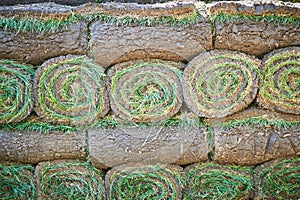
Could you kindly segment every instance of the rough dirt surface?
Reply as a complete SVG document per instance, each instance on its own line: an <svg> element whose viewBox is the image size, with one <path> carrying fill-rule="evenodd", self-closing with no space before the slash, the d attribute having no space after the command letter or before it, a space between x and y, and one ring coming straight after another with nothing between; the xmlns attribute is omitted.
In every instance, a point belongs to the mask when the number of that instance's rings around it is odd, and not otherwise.
<svg viewBox="0 0 300 200"><path fill-rule="evenodd" d="M49 2L49 0L3 0L0 2L0 6L5 5L12 5L21 4L38 3ZM113 1L114 2L129 3L133 3L146 4L151 3L149 4L157 3L161 3L169 1L167 0L100 0L98 1L105 2L109 2ZM97 0L51 0L51 1L59 4L70 5L79 5L90 2L97 2Z"/></svg>
<svg viewBox="0 0 300 200"><path fill-rule="evenodd" d="M198 161L208 160L207 154L208 150L208 145L205 136L205 129L197 128L193 127L189 128L177 127L149 127L145 128L137 127L124 127L104 130L102 129L94 129L88 130L88 138L91 163L98 168L111 167L130 162L155 163L171 163L175 162L179 164L186 164Z"/></svg>
<svg viewBox="0 0 300 200"><path fill-rule="evenodd" d="M226 163L244 165L253 165L274 159L300 155L300 128L279 129L275 127L257 127L252 125L250 126L231 129L223 129L219 126L213 127L214 137L214 145L215 151L214 160L220 163Z"/></svg>
<svg viewBox="0 0 300 200"><path fill-rule="evenodd" d="M8 31L0 30L0 57L3 59L13 59L22 63L27 63L35 65L40 65L46 60L53 57L70 54L87 54L87 24L83 22L73 24L69 25L65 30L59 30L53 33L46 33L42 34L32 33L17 33Z"/></svg>
<svg viewBox="0 0 300 200"><path fill-rule="evenodd" d="M235 14L239 14L260 15L265 15L277 13L281 15L285 15L298 16L300 15L300 7L295 4L274 0L273 1L267 0L269 1L261 0L249 0L247 1L235 1L215 2L208 4L207 3L207 8L208 12L212 15L220 13Z"/></svg>
<svg viewBox="0 0 300 200"><path fill-rule="evenodd" d="M60 159L80 159L84 160L86 156L85 147L86 149L85 133L69 133L53 132L50 134L43 134L36 132L7 132L0 129L0 160L5 161L27 163L37 163L43 161L53 160Z"/></svg>
<svg viewBox="0 0 300 200"><path fill-rule="evenodd" d="M245 20L240 20L233 22L234 21L226 22L216 21L215 24L216 37L215 44L215 48L218 49L239 50L239 51L257 56L262 56L272 50L278 48L296 45L300 45L300 24L276 23L270 23L262 21L256 22L252 22Z"/></svg>
<svg viewBox="0 0 300 200"><path fill-rule="evenodd" d="M142 58L154 58L170 60L174 60L174 58L178 58L178 61L185 61L190 60L199 53L212 48L212 35L210 29L210 24L207 22L200 22L194 25L186 26L172 26L169 24L162 24L149 27L143 26L118 26L114 24L101 22L96 22L91 25L92 40L91 38L92 55L98 64L104 67L120 62Z"/></svg>

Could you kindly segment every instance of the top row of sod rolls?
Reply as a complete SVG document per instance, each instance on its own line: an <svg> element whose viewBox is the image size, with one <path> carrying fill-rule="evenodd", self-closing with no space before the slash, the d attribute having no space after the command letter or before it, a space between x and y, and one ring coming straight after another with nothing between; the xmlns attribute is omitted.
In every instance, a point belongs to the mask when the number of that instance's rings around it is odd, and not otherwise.
<svg viewBox="0 0 300 200"><path fill-rule="evenodd" d="M111 67L106 76L104 69L85 56L63 56L51 59L39 67L35 73L33 93L31 84L32 71L22 65L16 64L10 61L1 61L0 70L0 94L1 100L0 111L0 123L5 123L21 121L28 115L35 99L35 110L39 117L48 122L65 124L82 125L92 124L108 113L109 105L114 113L123 119L135 122L154 122L164 120L176 114L180 109L184 99L190 110L199 116L211 118L216 117L223 117L239 111L247 107L255 98L259 88L258 98L259 104L268 109L291 114L300 114L300 47L289 47L269 53L265 56L262 63L259 59L240 52L224 50L215 50L199 54L189 63L185 69L183 63L155 59L149 60L136 60L120 63ZM18 86L8 89L7 80L18 82ZM34 92L34 98L30 97Z"/></svg>

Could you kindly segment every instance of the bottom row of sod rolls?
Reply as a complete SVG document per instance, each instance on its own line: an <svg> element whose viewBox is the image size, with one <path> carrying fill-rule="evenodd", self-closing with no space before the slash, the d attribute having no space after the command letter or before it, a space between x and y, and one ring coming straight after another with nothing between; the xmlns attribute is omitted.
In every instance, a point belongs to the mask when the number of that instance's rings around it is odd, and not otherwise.
<svg viewBox="0 0 300 200"><path fill-rule="evenodd" d="M34 167L30 166L2 164L0 166L0 195L1 199L35 199L38 197L44 199L136 199L142 200L149 199L168 199L172 200L187 199L247 199L257 197L263 199L296 199L300 197L300 192L299 188L300 182L300 158L295 158L279 161L273 161L262 164L256 168L222 165L211 163L194 164L186 167L184 170L179 166L163 164L127 164L115 167L106 173L98 170L89 164L76 161L62 161L44 162L37 165L34 177Z"/></svg>

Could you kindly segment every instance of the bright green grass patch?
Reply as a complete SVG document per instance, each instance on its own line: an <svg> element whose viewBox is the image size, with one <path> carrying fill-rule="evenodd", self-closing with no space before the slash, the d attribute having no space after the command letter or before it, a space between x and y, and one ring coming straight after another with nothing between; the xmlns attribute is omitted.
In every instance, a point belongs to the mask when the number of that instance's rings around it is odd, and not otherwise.
<svg viewBox="0 0 300 200"><path fill-rule="evenodd" d="M1 163L0 168L0 198L3 200L19 199L26 200L30 200L35 199L36 193L36 189L33 178L34 167L30 166L14 165L2 165Z"/></svg>
<svg viewBox="0 0 300 200"><path fill-rule="evenodd" d="M253 185L251 177L253 170L249 168L245 168L234 166L224 166L212 163L207 163L205 164L192 166L188 171L186 177L186 185L185 198L183 198L187 200L198 199L220 199L239 199L242 197L248 196L251 190L253 190Z"/></svg>
<svg viewBox="0 0 300 200"><path fill-rule="evenodd" d="M136 167L124 167L124 169L120 169L111 171L106 175L106 182L108 189L110 199L133 199L142 200L151 199L162 200L167 199L172 200L181 199L181 191L182 185L180 177L178 171L177 172L164 166L156 165Z"/></svg>
<svg viewBox="0 0 300 200"><path fill-rule="evenodd" d="M241 20L251 22L256 22L263 21L267 23L271 23L278 24L276 23L290 24L294 24L299 25L300 23L300 17L289 16L271 15L258 16L254 15L238 14L229 14L221 13L211 17L211 21L215 21L215 22L219 21L220 22L226 22L226 23L234 21L239 21Z"/></svg>
<svg viewBox="0 0 300 200"><path fill-rule="evenodd" d="M296 159L286 160L282 161L262 171L259 176L260 180L260 194L263 198L268 197L266 198L286 199L296 199L300 197L300 158L294 158Z"/></svg>
<svg viewBox="0 0 300 200"><path fill-rule="evenodd" d="M26 121L1 125L0 128L6 131L16 130L19 131L32 131L44 133L48 133L56 131L65 132L63 133L70 132L78 132L83 131L89 128L100 128L104 129L108 128L112 128L116 127L119 123L113 118L108 116L101 119L95 123L91 125L85 126L76 126L60 124L53 124L49 122L44 122L38 121L35 119L32 120L30 119Z"/></svg>
<svg viewBox="0 0 300 200"><path fill-rule="evenodd" d="M192 16L183 18L169 17L154 17L148 18L146 17L140 18L125 16L118 16L110 15L103 13L96 13L92 14L79 15L73 14L66 18L60 18L62 19L54 18L47 18L25 17L19 18L14 16L9 18L1 16L0 19L0 29L16 32L45 33L53 33L59 29L63 29L72 24L81 21L86 21L89 23L95 21L101 21L114 24L119 26L126 25L136 24L144 26L152 26L156 24L169 24L174 25L185 26L190 24L194 24L204 19L199 13L196 13Z"/></svg>
<svg viewBox="0 0 300 200"><path fill-rule="evenodd" d="M34 74L34 70L32 66L25 65L16 63L12 61L8 60L0 60L0 124L3 123L17 122L25 118L30 112L33 106L32 95L32 79Z"/></svg>
<svg viewBox="0 0 300 200"><path fill-rule="evenodd" d="M103 179L103 174L91 165L87 163L60 163L55 165L50 164L43 166L39 172L40 186L42 191L44 195L53 199L67 199L74 200L79 199L100 200L105 199L105 191Z"/></svg>
<svg viewBox="0 0 300 200"><path fill-rule="evenodd" d="M25 121L14 123L0 125L0 129L7 131L15 130L18 131L31 131L44 133L48 133L56 131L65 132L63 133L70 132L78 132L86 130L90 128L100 128L104 129L115 128L125 126L133 126L142 128L153 127L175 126L180 127L206 127L207 125L202 118L191 118L176 116L160 122L152 123L136 123L114 118L116 117L106 116L95 123L91 125L81 126L76 126L60 124L53 124L49 122L45 122L37 121L37 119L29 119Z"/></svg>
<svg viewBox="0 0 300 200"><path fill-rule="evenodd" d="M253 126L263 127L274 126L281 129L285 129L299 127L300 125L300 121L295 121L295 122L283 120L284 119L271 119L260 117L253 117L249 118L240 120L234 120L224 123L220 123L224 129L229 129L242 127Z"/></svg>

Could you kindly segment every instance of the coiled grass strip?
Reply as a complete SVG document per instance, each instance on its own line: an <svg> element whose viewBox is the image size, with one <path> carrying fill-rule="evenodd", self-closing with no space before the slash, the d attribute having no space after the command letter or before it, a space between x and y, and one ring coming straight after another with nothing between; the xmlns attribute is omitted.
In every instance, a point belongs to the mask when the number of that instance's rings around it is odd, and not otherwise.
<svg viewBox="0 0 300 200"><path fill-rule="evenodd" d="M0 124L20 121L25 118L29 115L31 111L33 106L32 93L32 80L34 73L33 67L27 65L19 64L9 60L0 60Z"/></svg>
<svg viewBox="0 0 300 200"><path fill-rule="evenodd" d="M45 198L49 198L53 200L67 199L71 199L75 200L79 199L100 200L105 200L105 190L104 183L102 179L101 173L95 168L86 163L67 162L65 163L61 163L53 164L49 163L42 166L39 170L39 184L44 197Z"/></svg>
<svg viewBox="0 0 300 200"><path fill-rule="evenodd" d="M18 165L2 165L1 163L0 168L0 199L5 200L18 199L27 200L31 200L35 199L36 195L36 189L33 177L34 168L32 166Z"/></svg>
<svg viewBox="0 0 300 200"><path fill-rule="evenodd" d="M300 47L290 47L276 50L266 55L263 59L263 64L264 70L262 80L262 85L260 88L258 99L259 103L265 108L281 112L293 114L300 114Z"/></svg>
<svg viewBox="0 0 300 200"><path fill-rule="evenodd" d="M190 62L184 72L183 79L183 92L185 100L191 110L197 115L205 117L223 117L232 114L245 108L253 101L257 93L260 61L255 58L239 52L222 50L216 50L208 52L201 53Z"/></svg>
<svg viewBox="0 0 300 200"><path fill-rule="evenodd" d="M300 199L300 158L294 158L296 159L284 160L265 169L260 173L259 178L260 194L259 194L262 198L275 199Z"/></svg>
<svg viewBox="0 0 300 200"><path fill-rule="evenodd" d="M112 110L120 117L127 120L137 122L154 122L166 119L176 114L179 110L182 104L182 98L181 79L182 73L179 68L182 67L182 64L169 61L155 60L146 61L140 60L135 61L131 61L115 65L109 71L109 75L111 78L111 85L110 92Z"/></svg>
<svg viewBox="0 0 300 200"><path fill-rule="evenodd" d="M180 167L162 165L156 164L158 165L130 166L120 166L113 169L107 173L106 178L106 183L108 195L108 199L127 199L144 200L148 199L165 200L165 199L172 200L177 200L181 199L181 191L182 185L179 178L178 173L181 170Z"/></svg>
<svg viewBox="0 0 300 200"><path fill-rule="evenodd" d="M200 199L211 199L215 200L232 199L249 199L252 194L254 194L250 192L253 190L251 170L247 168L240 168L232 166L224 166L216 164L210 163L204 164L197 164L189 166L186 170L186 184L185 199L189 200Z"/></svg>
<svg viewBox="0 0 300 200"><path fill-rule="evenodd" d="M64 56L52 59L47 61L41 66L37 70L35 78L36 113L46 121L65 124L82 125L91 124L101 117L103 117L108 111L108 101L104 70L99 66L93 63L91 60L84 56Z"/></svg>

